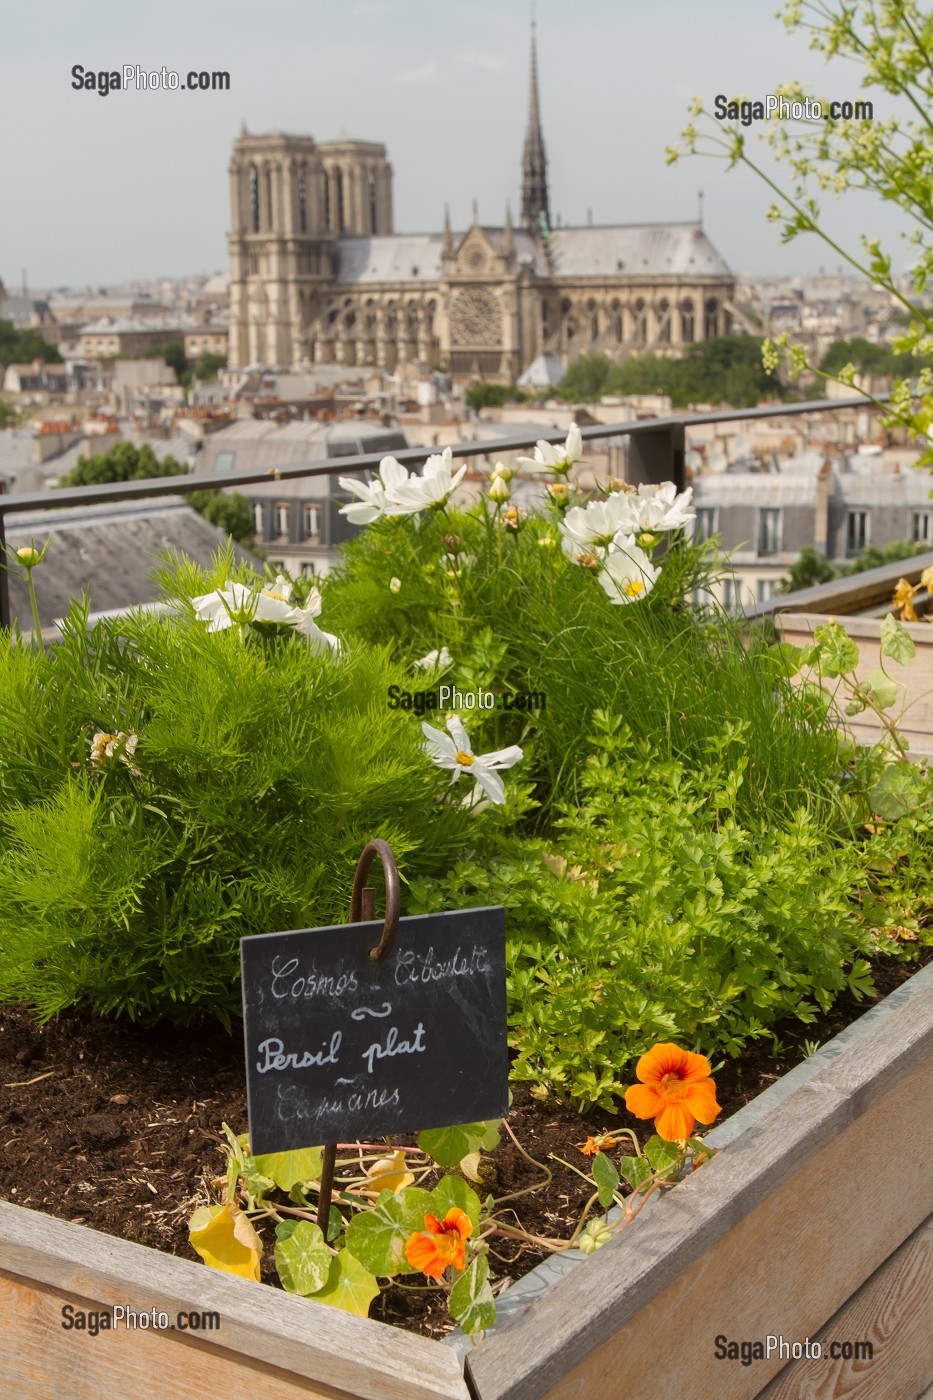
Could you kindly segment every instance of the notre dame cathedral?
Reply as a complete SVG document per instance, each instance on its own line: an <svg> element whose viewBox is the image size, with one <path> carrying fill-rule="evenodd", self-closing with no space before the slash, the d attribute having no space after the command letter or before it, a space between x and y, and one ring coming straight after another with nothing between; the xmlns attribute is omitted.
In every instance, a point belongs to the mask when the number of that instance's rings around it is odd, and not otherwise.
<svg viewBox="0 0 933 1400"><path fill-rule="evenodd" d="M371 364L394 371L436 366L458 379L477 377L514 382L537 356L548 352L565 364L584 352L601 352L616 358L647 352L677 356L692 342L730 332L734 278L698 223L551 227L545 153L539 109L535 38L533 33L528 121L524 148L520 224L491 227L474 222L464 233L454 233L447 216L441 233L408 235L394 233L391 166L384 145L349 139L320 143L308 136L240 133L230 164L232 202L230 365Z"/></svg>

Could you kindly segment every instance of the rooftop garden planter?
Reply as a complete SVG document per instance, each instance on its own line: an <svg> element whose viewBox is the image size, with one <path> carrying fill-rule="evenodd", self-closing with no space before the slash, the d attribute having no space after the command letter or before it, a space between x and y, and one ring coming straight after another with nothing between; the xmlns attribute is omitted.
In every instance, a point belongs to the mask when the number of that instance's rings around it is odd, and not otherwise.
<svg viewBox="0 0 933 1400"><path fill-rule="evenodd" d="M504 1295L498 1325L480 1342L433 1342L23 1209L0 1202L0 1302L5 1327L0 1372L7 1393L31 1400L58 1394L97 1400L103 1389L127 1397L152 1393L153 1376L164 1397L236 1393L255 1387L274 1400L310 1395L335 1400L523 1400L602 1393L649 1400L668 1394L711 1394L719 1400L795 1400L863 1392L874 1400L919 1395L933 1382L929 1340L933 1326L933 1177L929 1171L933 1132L926 1106L933 1065L933 968L929 966L706 1138L722 1151L588 1260L551 1260ZM100 1335L62 1325L65 1306L89 1316L117 1306L174 1323L179 1313L219 1313L219 1330L163 1330L151 1323ZM782 1356L779 1339L789 1346L840 1344L837 1359ZM775 1337L773 1355L744 1364L728 1347L766 1342ZM872 1344L873 1357L854 1356L855 1342Z"/></svg>

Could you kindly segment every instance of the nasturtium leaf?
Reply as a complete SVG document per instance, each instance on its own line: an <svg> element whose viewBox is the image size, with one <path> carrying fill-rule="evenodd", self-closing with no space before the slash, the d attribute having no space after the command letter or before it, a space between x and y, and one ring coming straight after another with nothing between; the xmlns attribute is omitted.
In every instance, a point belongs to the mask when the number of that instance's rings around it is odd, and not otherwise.
<svg viewBox="0 0 933 1400"><path fill-rule="evenodd" d="M446 1168L456 1167L464 1156L482 1147L488 1132L488 1124L483 1121L435 1129L420 1132L417 1145L439 1165Z"/></svg>
<svg viewBox="0 0 933 1400"><path fill-rule="evenodd" d="M488 1279L488 1262L484 1254L474 1259L452 1287L449 1300L450 1314L459 1324L464 1333L469 1335L493 1326L497 1317L495 1303Z"/></svg>
<svg viewBox="0 0 933 1400"><path fill-rule="evenodd" d="M907 763L892 763L885 768L878 780L870 790L868 796L872 812L884 820L893 822L915 810L921 800L924 784L924 780L918 769Z"/></svg>
<svg viewBox="0 0 933 1400"><path fill-rule="evenodd" d="M429 1210L439 1219L443 1219L449 1210L455 1207L461 1209L469 1217L475 1232L478 1228L481 1210L480 1199L461 1176L444 1176L431 1193ZM423 1223L419 1228L424 1229Z"/></svg>
<svg viewBox="0 0 933 1400"><path fill-rule="evenodd" d="M592 1168L592 1174L598 1189L599 1204L604 1210L608 1209L619 1186L619 1175L614 1165L605 1153L599 1151L593 1159Z"/></svg>
<svg viewBox="0 0 933 1400"><path fill-rule="evenodd" d="M644 1152L653 1171L664 1173L669 1171L677 1162L681 1154L678 1145L674 1142L655 1135L645 1145Z"/></svg>
<svg viewBox="0 0 933 1400"><path fill-rule="evenodd" d="M262 1251L262 1243L247 1216L231 1204L200 1208L189 1221L189 1236L191 1244L209 1267L256 1281L260 1280L260 1262Z"/></svg>
<svg viewBox="0 0 933 1400"><path fill-rule="evenodd" d="M322 1149L317 1146L303 1149L271 1154L264 1154L254 1158L256 1169L262 1176L269 1177L282 1190L288 1192L296 1183L320 1179L322 1167Z"/></svg>
<svg viewBox="0 0 933 1400"><path fill-rule="evenodd" d="M772 669L778 674L792 677L797 674L803 663L804 650L784 641L773 644L763 655Z"/></svg>
<svg viewBox="0 0 933 1400"><path fill-rule="evenodd" d="M275 1237L277 1242L283 1242L289 1238L298 1227L299 1222L295 1217L278 1222L275 1227Z"/></svg>
<svg viewBox="0 0 933 1400"><path fill-rule="evenodd" d="M485 1130L480 1145L484 1151L491 1152L498 1146L500 1138L502 1119L495 1119L493 1120L488 1120L482 1125Z"/></svg>
<svg viewBox="0 0 933 1400"><path fill-rule="evenodd" d="M467 1154L459 1164L460 1171L470 1180L481 1184L480 1163L482 1159L480 1151L475 1151Z"/></svg>
<svg viewBox="0 0 933 1400"><path fill-rule="evenodd" d="M286 1291L307 1296L316 1292L326 1284L330 1270L332 1256L317 1225L307 1221L301 1221L287 1239L279 1241L275 1247L275 1260L281 1282Z"/></svg>
<svg viewBox="0 0 933 1400"><path fill-rule="evenodd" d="M431 1194L419 1188L407 1187L397 1195L387 1190L382 1191L372 1208L362 1211L351 1220L347 1228L347 1250L372 1274L380 1278L402 1273L418 1272L407 1261L405 1247L410 1234L425 1231L425 1215L434 1212L435 1207Z"/></svg>
<svg viewBox="0 0 933 1400"><path fill-rule="evenodd" d="M916 656L916 647L913 639L904 627L891 613L882 620L880 631L881 654L904 665Z"/></svg>
<svg viewBox="0 0 933 1400"><path fill-rule="evenodd" d="M874 669L866 679L866 684L870 689L875 703L882 709L889 708L897 699L899 687L897 683L889 677L880 669Z"/></svg>
<svg viewBox="0 0 933 1400"><path fill-rule="evenodd" d="M619 1170L621 1174L634 1190L652 1175L651 1166L645 1158L640 1156L622 1156L619 1161Z"/></svg>
<svg viewBox="0 0 933 1400"><path fill-rule="evenodd" d="M855 642L850 639L840 624L833 622L819 625L815 630L814 635L819 648L815 663L820 671L830 677L838 676L855 670L859 660L859 650Z"/></svg>
<svg viewBox="0 0 933 1400"><path fill-rule="evenodd" d="M348 1250L341 1250L332 1261L325 1286L313 1295L313 1301L321 1302L364 1317L368 1316L370 1306L381 1290L376 1279Z"/></svg>

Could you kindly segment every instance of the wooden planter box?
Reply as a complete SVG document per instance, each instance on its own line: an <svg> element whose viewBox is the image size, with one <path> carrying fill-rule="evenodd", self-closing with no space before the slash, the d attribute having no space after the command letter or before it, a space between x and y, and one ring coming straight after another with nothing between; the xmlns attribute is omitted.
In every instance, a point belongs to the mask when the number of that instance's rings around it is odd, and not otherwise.
<svg viewBox="0 0 933 1400"><path fill-rule="evenodd" d="M336 1400L521 1400L569 1398L764 1400L913 1400L933 1385L933 970L931 965L708 1137L725 1150L589 1259L572 1268L568 1256L549 1262L502 1296L500 1324L476 1347L460 1337L436 1343L0 1201L0 1382L15 1400L100 1400L101 1396L196 1400L246 1394L276 1400L313 1396ZM124 1305L141 1312L217 1311L222 1321L217 1332L63 1330L61 1309L67 1302L87 1313ZM770 1335L792 1344L871 1341L874 1359L717 1360L715 1338L762 1343Z"/></svg>
<svg viewBox="0 0 933 1400"><path fill-rule="evenodd" d="M911 755L933 757L933 624L921 622L904 624L917 648L916 657L904 666L885 657L884 665L889 675L903 687L901 697L889 713L895 718L906 708L906 712L898 727L909 740ZM881 619L841 616L836 618L859 648L860 662L857 674L862 681L881 664L880 641ZM811 641L816 627L831 620L827 615L811 613L781 613L774 618L784 640L800 648ZM881 736L881 726L870 710L847 720L847 724L859 742L876 743ZM834 691L839 681L825 679L826 688Z"/></svg>

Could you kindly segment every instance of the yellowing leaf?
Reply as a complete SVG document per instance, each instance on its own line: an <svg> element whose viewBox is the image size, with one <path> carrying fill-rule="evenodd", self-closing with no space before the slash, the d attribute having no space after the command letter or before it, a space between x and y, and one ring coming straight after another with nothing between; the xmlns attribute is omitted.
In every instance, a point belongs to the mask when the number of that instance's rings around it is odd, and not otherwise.
<svg viewBox="0 0 933 1400"><path fill-rule="evenodd" d="M258 1156L254 1158L257 1172L273 1181L282 1190L288 1192L297 1182L316 1181L320 1179L322 1167L322 1147L310 1147L308 1148Z"/></svg>
<svg viewBox="0 0 933 1400"><path fill-rule="evenodd" d="M231 1204L200 1208L189 1221L189 1235L191 1244L209 1267L241 1276L258 1282L260 1278L260 1261L262 1253L262 1243L247 1216Z"/></svg>
<svg viewBox="0 0 933 1400"><path fill-rule="evenodd" d="M407 1169L406 1155L403 1151L396 1151L392 1156L377 1160L365 1171L370 1183L370 1188L364 1189L363 1194L375 1197L383 1190L389 1190L395 1193L412 1184L416 1177Z"/></svg>

